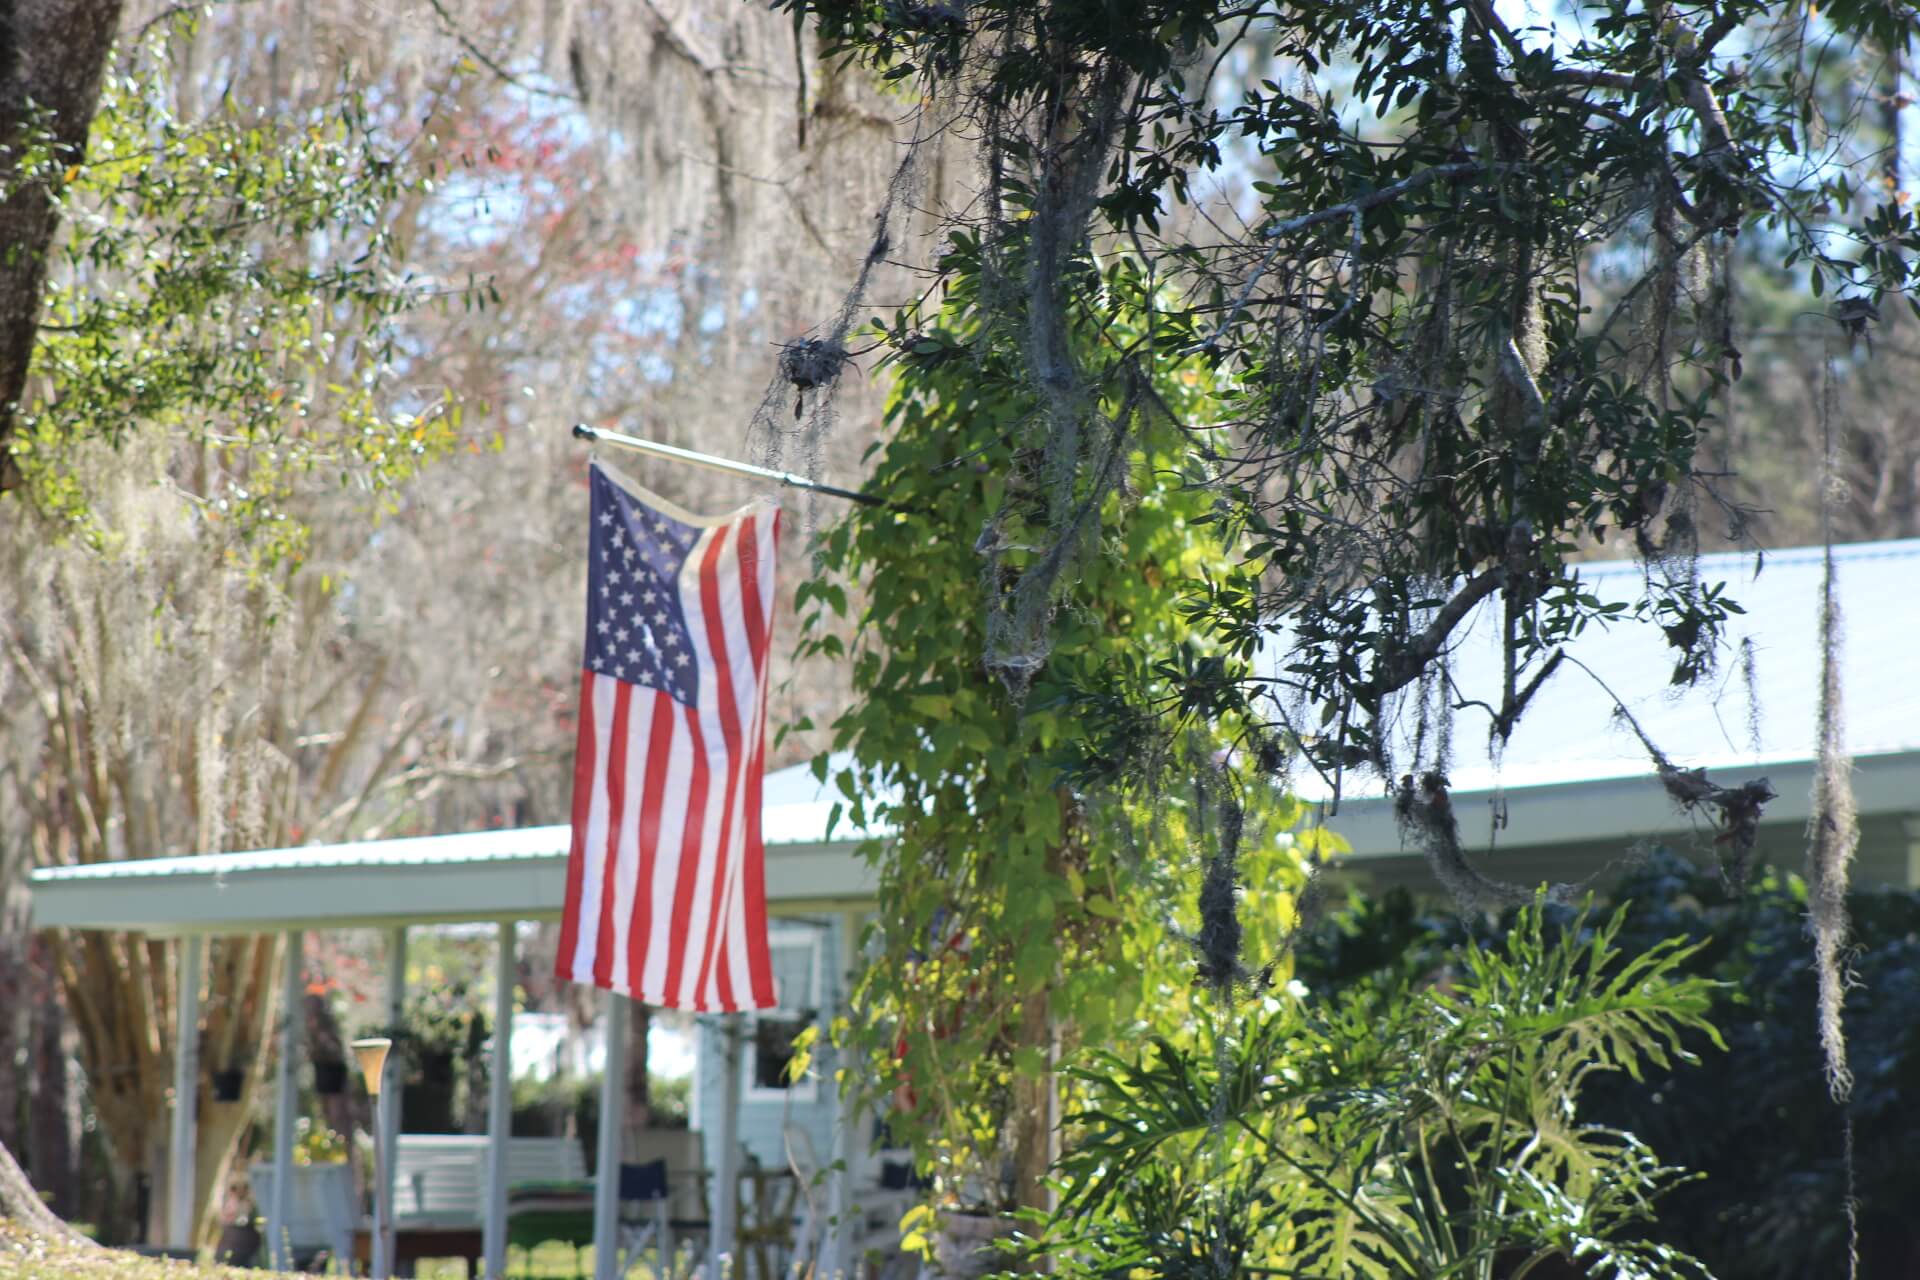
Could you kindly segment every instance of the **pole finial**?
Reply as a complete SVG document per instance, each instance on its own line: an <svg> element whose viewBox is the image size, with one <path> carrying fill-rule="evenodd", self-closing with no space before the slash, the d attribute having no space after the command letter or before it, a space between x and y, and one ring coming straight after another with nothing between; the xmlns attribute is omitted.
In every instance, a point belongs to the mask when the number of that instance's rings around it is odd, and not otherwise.
<svg viewBox="0 0 1920 1280"><path fill-rule="evenodd" d="M362 1071L368 1095L378 1098L380 1094L384 1068L392 1043L390 1038L378 1037L355 1040L350 1045Z"/></svg>

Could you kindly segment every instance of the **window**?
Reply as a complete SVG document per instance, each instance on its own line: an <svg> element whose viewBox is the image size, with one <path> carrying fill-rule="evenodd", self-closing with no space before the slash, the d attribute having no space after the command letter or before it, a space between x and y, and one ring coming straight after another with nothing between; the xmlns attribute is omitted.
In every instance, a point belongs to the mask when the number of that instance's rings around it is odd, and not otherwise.
<svg viewBox="0 0 1920 1280"><path fill-rule="evenodd" d="M780 1007L753 1015L744 1056L746 1101L781 1101L811 1102L817 1097L817 1081L809 1078L791 1082L789 1074L794 1055L793 1042L817 1017L820 998L821 930L774 930L769 935L770 958Z"/></svg>
<svg viewBox="0 0 1920 1280"><path fill-rule="evenodd" d="M787 1090L790 1086L790 1068L794 1057L793 1042L809 1023L803 1018L763 1014L755 1019L752 1061L753 1078L750 1086L756 1090Z"/></svg>

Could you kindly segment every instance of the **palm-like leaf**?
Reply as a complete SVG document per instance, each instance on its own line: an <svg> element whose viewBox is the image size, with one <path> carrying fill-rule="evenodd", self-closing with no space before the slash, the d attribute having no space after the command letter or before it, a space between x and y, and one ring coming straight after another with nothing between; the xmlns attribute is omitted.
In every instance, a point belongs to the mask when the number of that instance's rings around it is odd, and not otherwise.
<svg viewBox="0 0 1920 1280"><path fill-rule="evenodd" d="M1187 1046L1157 1039L1137 1060L1099 1053L1076 1072L1090 1102L1071 1122L1079 1140L1058 1168L1064 1193L1057 1236L1062 1274L1148 1273L1162 1276L1491 1277L1497 1259L1577 1258L1591 1274L1633 1280L1705 1274L1690 1258L1637 1241L1633 1226L1649 1217L1654 1199L1679 1177L1634 1138L1579 1122L1579 1093L1589 1077L1682 1058L1681 1033L1704 1029L1711 984L1679 972L1689 950L1671 943L1625 958L1616 946L1621 916L1596 921L1584 910L1554 927L1539 906L1524 912L1501 950L1468 947L1452 984L1345 995L1324 1005L1270 1000L1223 1041L1209 1031Z"/></svg>

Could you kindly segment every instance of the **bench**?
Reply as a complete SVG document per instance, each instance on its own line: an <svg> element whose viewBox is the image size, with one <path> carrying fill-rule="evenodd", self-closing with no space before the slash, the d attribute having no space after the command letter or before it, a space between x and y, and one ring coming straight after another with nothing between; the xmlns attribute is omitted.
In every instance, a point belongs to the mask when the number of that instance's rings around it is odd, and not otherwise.
<svg viewBox="0 0 1920 1280"><path fill-rule="evenodd" d="M398 1232L417 1227L447 1229L479 1226L484 1218L489 1137L480 1135L402 1134L397 1136L394 1155L394 1226ZM588 1176L577 1140L567 1138L509 1137L506 1152L506 1179L509 1189L517 1184L580 1181Z"/></svg>
<svg viewBox="0 0 1920 1280"><path fill-rule="evenodd" d="M400 1134L394 1154L395 1269L407 1274L417 1258L463 1257L477 1276L486 1198L487 1135ZM508 1233L509 1243L526 1248L538 1238L592 1242L592 1189L578 1142L567 1138L512 1137L507 1145ZM671 1198L659 1211L661 1244L671 1257L676 1236L703 1235L707 1228L700 1134L683 1130L649 1130L630 1138L636 1161L666 1160ZM365 1263L369 1246L364 1231L355 1242L355 1254Z"/></svg>
<svg viewBox="0 0 1920 1280"><path fill-rule="evenodd" d="M467 1259L470 1275L479 1275L487 1187L488 1135L397 1134L393 1159L393 1218L396 1272L411 1275L413 1263L419 1258L458 1257ZM506 1179L508 1187L534 1183L582 1183L587 1176L579 1145L573 1138L510 1137L506 1149ZM354 1241L358 1260L367 1262L370 1240L363 1230Z"/></svg>

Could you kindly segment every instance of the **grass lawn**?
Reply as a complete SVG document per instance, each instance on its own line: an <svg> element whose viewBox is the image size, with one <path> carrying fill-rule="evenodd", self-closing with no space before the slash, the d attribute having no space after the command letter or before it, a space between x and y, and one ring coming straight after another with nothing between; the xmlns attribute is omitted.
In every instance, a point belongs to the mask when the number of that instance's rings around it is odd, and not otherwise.
<svg viewBox="0 0 1920 1280"><path fill-rule="evenodd" d="M528 1251L515 1248L508 1251L507 1275L516 1279L524 1276L531 1280L572 1280L577 1276L592 1278L594 1253L590 1246L575 1248L562 1242L548 1242ZM416 1269L417 1280L467 1280L466 1264L462 1259L423 1260ZM652 1280L652 1269L637 1264L627 1274L634 1280Z"/></svg>
<svg viewBox="0 0 1920 1280"><path fill-rule="evenodd" d="M64 1280L69 1277L103 1280L252 1280L259 1280L260 1273L219 1266L196 1267L190 1264L142 1257L127 1252L91 1246L79 1246L51 1241L8 1220L0 1219L0 1278L28 1280Z"/></svg>
<svg viewBox="0 0 1920 1280"><path fill-rule="evenodd" d="M0 1278L10 1280L64 1280L68 1277L97 1280L263 1280L272 1273L205 1264L201 1265L142 1257L125 1251L57 1243L27 1231L11 1221L0 1219ZM561 1242L550 1242L531 1251L513 1250L509 1253L508 1275L536 1280L570 1280L577 1275L592 1276L592 1249L588 1247L576 1250ZM423 1261L416 1272L420 1280L465 1280L465 1261L456 1260ZM637 1265L628 1275L635 1280L651 1280L651 1270Z"/></svg>

